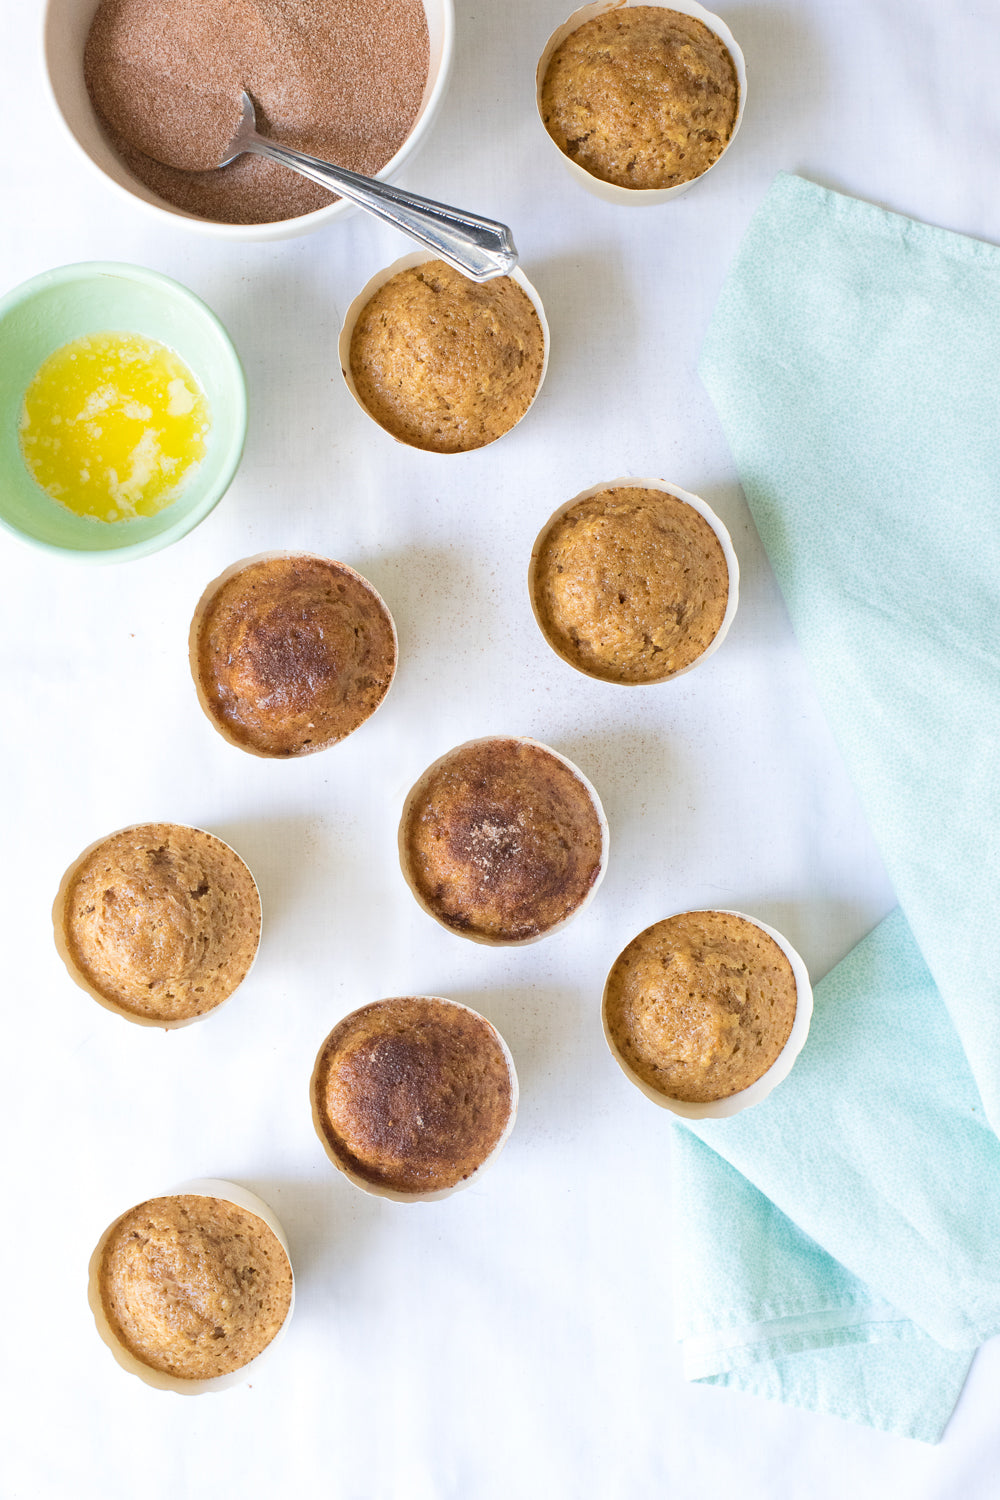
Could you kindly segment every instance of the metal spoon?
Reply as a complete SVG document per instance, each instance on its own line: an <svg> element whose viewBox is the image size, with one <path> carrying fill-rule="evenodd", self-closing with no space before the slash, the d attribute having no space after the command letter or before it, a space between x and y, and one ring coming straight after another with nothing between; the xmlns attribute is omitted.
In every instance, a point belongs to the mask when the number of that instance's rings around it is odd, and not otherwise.
<svg viewBox="0 0 1000 1500"><path fill-rule="evenodd" d="M224 166L246 152L266 157L294 170L365 209L411 236L474 281L481 282L509 273L517 264L518 254L508 226L415 195L274 142L257 133L254 106L245 90L241 95L242 112L239 127L218 166Z"/></svg>

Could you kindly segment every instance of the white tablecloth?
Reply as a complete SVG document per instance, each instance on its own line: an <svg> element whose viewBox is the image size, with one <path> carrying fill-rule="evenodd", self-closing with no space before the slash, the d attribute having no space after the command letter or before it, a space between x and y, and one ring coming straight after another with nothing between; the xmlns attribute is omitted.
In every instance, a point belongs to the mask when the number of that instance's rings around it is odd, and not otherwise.
<svg viewBox="0 0 1000 1500"><path fill-rule="evenodd" d="M2 536L4 848L0 894L4 923L5 1343L0 1491L7 1498L328 1495L341 1500L625 1500L674 1494L994 1500L1000 1346L981 1351L943 1444L935 1449L683 1380L672 1335L669 1119L623 1080L601 1038L598 1001L609 963L641 927L685 905L742 908L786 932L818 980L895 902L807 676L695 365L706 323L745 224L781 168L960 232L1000 241L999 11L949 0L804 0L723 11L748 58L747 118L727 160L691 193L661 209L622 211L583 193L550 150L534 111L534 61L564 11L558 4L458 5L458 45L449 97L402 185L509 221L552 328L549 376L529 418L495 448L447 459L400 448L371 425L346 394L335 349L342 313L368 276L410 247L363 215L301 240L234 247L157 222L113 193L69 142L45 95L40 56L41 5L8 1L0 71L8 134L0 241L0 289L72 260L121 259L165 271L201 294L228 326L248 371L252 423L240 475L213 515L185 541L145 561L112 569L61 563ZM559 935L528 949L487 950L444 931L417 909L397 869L394 834L404 792L428 762L460 740L492 732L530 733L576 760L601 792L612 829L611 869L591 908ZM665 477L709 500L730 527L742 567L742 608L724 648L693 675L652 690L622 690L583 679L555 658L531 620L524 581L532 540L552 509L591 483L624 475ZM299 1298L287 1339L250 1385L195 1401L153 1391L123 1374L97 1339L84 1296L87 1258L105 1224L130 1205L196 1175L233 1178L272 1204L290 1236ZM186 628L203 585L234 560L269 547L305 547L353 564L383 592L400 630L400 671L379 715L341 746L297 763L271 764L230 749L201 716L187 669ZM358 1003L397 993L443 994L483 1010L509 1040L522 1082L519 1123L499 1162L471 1189L435 1206L391 1205L356 1191L331 1168L312 1132L306 1086L317 1047L335 1021ZM68 980L51 943L50 905L63 868L93 838L130 822L162 819L206 826L235 845L258 877L266 915L261 953L248 983L218 1016L175 1034L131 1026L89 1002Z"/></svg>

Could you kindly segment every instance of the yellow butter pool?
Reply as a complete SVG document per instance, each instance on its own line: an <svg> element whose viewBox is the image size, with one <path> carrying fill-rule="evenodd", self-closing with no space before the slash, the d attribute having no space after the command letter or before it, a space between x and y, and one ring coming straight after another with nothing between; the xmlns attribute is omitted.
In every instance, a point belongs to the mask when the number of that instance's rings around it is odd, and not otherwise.
<svg viewBox="0 0 1000 1500"><path fill-rule="evenodd" d="M106 331L83 336L57 349L40 367L26 391L18 434L27 470L46 493L78 515L109 523L153 515L172 502L204 455L211 420L207 400L190 371L171 349L155 340L129 332Z"/></svg>

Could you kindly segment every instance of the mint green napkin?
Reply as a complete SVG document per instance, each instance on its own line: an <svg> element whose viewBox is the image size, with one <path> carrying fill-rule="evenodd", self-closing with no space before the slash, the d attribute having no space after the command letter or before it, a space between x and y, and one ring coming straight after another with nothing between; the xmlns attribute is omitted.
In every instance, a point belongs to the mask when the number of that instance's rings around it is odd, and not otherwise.
<svg viewBox="0 0 1000 1500"><path fill-rule="evenodd" d="M789 1079L762 1105L728 1120L678 1131L680 1330L688 1373L933 1441L940 1435L977 1343L1000 1331L1000 1143L986 1120L1000 1121L1000 600L1000 251L782 176L755 215L724 288L702 353L701 373L727 433L755 521L901 903L897 911L819 985L811 1036Z"/></svg>

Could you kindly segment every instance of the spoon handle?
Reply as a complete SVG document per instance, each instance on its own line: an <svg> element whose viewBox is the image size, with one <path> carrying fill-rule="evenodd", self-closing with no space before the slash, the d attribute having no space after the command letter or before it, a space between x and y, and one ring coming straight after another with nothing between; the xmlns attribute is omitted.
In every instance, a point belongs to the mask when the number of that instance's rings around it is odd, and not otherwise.
<svg viewBox="0 0 1000 1500"><path fill-rule="evenodd" d="M377 180L368 178L290 148L281 146L256 133L240 142L242 149L277 161L355 203L412 237L474 281L481 282L509 273L517 264L518 254L509 227L396 188Z"/></svg>

